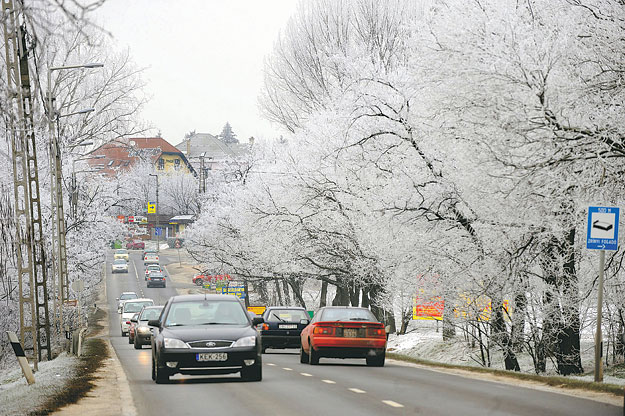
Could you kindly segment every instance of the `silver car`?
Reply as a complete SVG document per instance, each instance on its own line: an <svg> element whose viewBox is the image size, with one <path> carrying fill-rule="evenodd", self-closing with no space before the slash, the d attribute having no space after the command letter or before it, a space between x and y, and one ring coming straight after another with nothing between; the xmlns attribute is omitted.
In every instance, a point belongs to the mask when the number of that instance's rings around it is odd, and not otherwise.
<svg viewBox="0 0 625 416"><path fill-rule="evenodd" d="M128 273L128 263L126 260L122 259L116 259L112 264L111 268L111 272L114 273Z"/></svg>
<svg viewBox="0 0 625 416"><path fill-rule="evenodd" d="M141 349L143 345L151 345L152 332L151 328L147 325L148 321L154 319L158 319L164 306L147 306L142 309L136 321L135 325L134 346L135 349Z"/></svg>
<svg viewBox="0 0 625 416"><path fill-rule="evenodd" d="M118 313L121 313L122 308L123 304L126 300L134 299L138 299L138 295L134 292L122 292L122 293L119 298L115 299L118 301Z"/></svg>

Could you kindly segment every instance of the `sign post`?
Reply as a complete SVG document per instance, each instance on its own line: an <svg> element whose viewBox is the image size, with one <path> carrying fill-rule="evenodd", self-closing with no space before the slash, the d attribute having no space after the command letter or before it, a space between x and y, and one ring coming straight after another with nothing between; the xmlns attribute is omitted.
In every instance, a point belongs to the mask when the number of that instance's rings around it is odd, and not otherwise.
<svg viewBox="0 0 625 416"><path fill-rule="evenodd" d="M605 250L616 251L618 247L618 232L620 208L616 207L594 207L590 206L588 210L587 235L586 248L593 250L600 250L598 289L597 320L597 325L595 337L595 361L594 382L603 382L602 355L602 317L603 287L605 260Z"/></svg>

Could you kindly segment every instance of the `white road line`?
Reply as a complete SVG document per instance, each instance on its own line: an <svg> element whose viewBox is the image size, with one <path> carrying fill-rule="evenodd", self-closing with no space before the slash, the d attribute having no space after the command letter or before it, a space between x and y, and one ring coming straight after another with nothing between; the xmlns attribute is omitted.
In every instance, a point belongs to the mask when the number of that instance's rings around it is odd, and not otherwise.
<svg viewBox="0 0 625 416"><path fill-rule="evenodd" d="M336 382L332 380L325 379L321 380L325 383L330 384L336 384Z"/></svg>
<svg viewBox="0 0 625 416"><path fill-rule="evenodd" d="M267 363L268 366L275 366L275 364L271 363Z"/></svg>
<svg viewBox="0 0 625 416"><path fill-rule="evenodd" d="M353 392L358 394L362 394L366 393L366 391L356 388L349 388L349 390Z"/></svg>
<svg viewBox="0 0 625 416"><path fill-rule="evenodd" d="M288 371L292 371L292 369L287 367L285 367L281 369L284 369L282 370Z"/></svg>
<svg viewBox="0 0 625 416"><path fill-rule="evenodd" d="M314 375L307 373L302 373L304 372L300 373L302 376L311 377Z"/></svg>
<svg viewBox="0 0 625 416"><path fill-rule="evenodd" d="M402 408L404 407L403 405L393 401L389 400L382 400L382 403L386 404L392 407L398 408Z"/></svg>

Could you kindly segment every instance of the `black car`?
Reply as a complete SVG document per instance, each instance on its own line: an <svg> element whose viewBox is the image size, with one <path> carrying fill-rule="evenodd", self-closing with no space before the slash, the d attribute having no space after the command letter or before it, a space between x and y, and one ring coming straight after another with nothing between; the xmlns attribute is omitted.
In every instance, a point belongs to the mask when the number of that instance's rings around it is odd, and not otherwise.
<svg viewBox="0 0 625 416"><path fill-rule="evenodd" d="M148 321L148 325L155 328L152 340L152 379L159 383L169 382L169 377L177 373L192 375L226 374L240 372L243 380L259 382L262 378L262 365L261 340L255 325L262 323L262 318L251 318L237 297L230 295L183 295L171 297L167 302L159 319Z"/></svg>
<svg viewBox="0 0 625 416"><path fill-rule="evenodd" d="M148 274L147 279L147 287L160 286L164 288L166 287L166 279L165 274L161 272L153 271Z"/></svg>
<svg viewBox="0 0 625 416"><path fill-rule="evenodd" d="M287 307L276 306L267 308L263 314L264 323L258 326L261 332L262 344L263 353L268 348L300 348L301 342L300 336L301 332L309 322L309 317L305 309L300 307Z"/></svg>

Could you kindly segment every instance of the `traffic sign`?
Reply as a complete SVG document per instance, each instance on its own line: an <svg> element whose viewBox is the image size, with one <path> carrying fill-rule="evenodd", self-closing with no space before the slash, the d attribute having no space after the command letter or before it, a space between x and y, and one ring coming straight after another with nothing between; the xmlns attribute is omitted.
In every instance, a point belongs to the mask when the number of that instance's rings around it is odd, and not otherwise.
<svg viewBox="0 0 625 416"><path fill-rule="evenodd" d="M181 248L181 244L182 245L179 239L176 239L175 242L175 248L177 248L177 249Z"/></svg>
<svg viewBox="0 0 625 416"><path fill-rule="evenodd" d="M616 207L602 207L598 206L594 207L588 207L587 233L586 248L597 250L607 250L616 251L618 247L618 233L620 208Z"/></svg>
<svg viewBox="0 0 625 416"><path fill-rule="evenodd" d="M162 234L162 227L156 227L155 226L154 231L155 236L161 236Z"/></svg>
<svg viewBox="0 0 625 416"><path fill-rule="evenodd" d="M153 214L156 213L156 204L152 202L149 202L147 206L147 211L149 214Z"/></svg>

